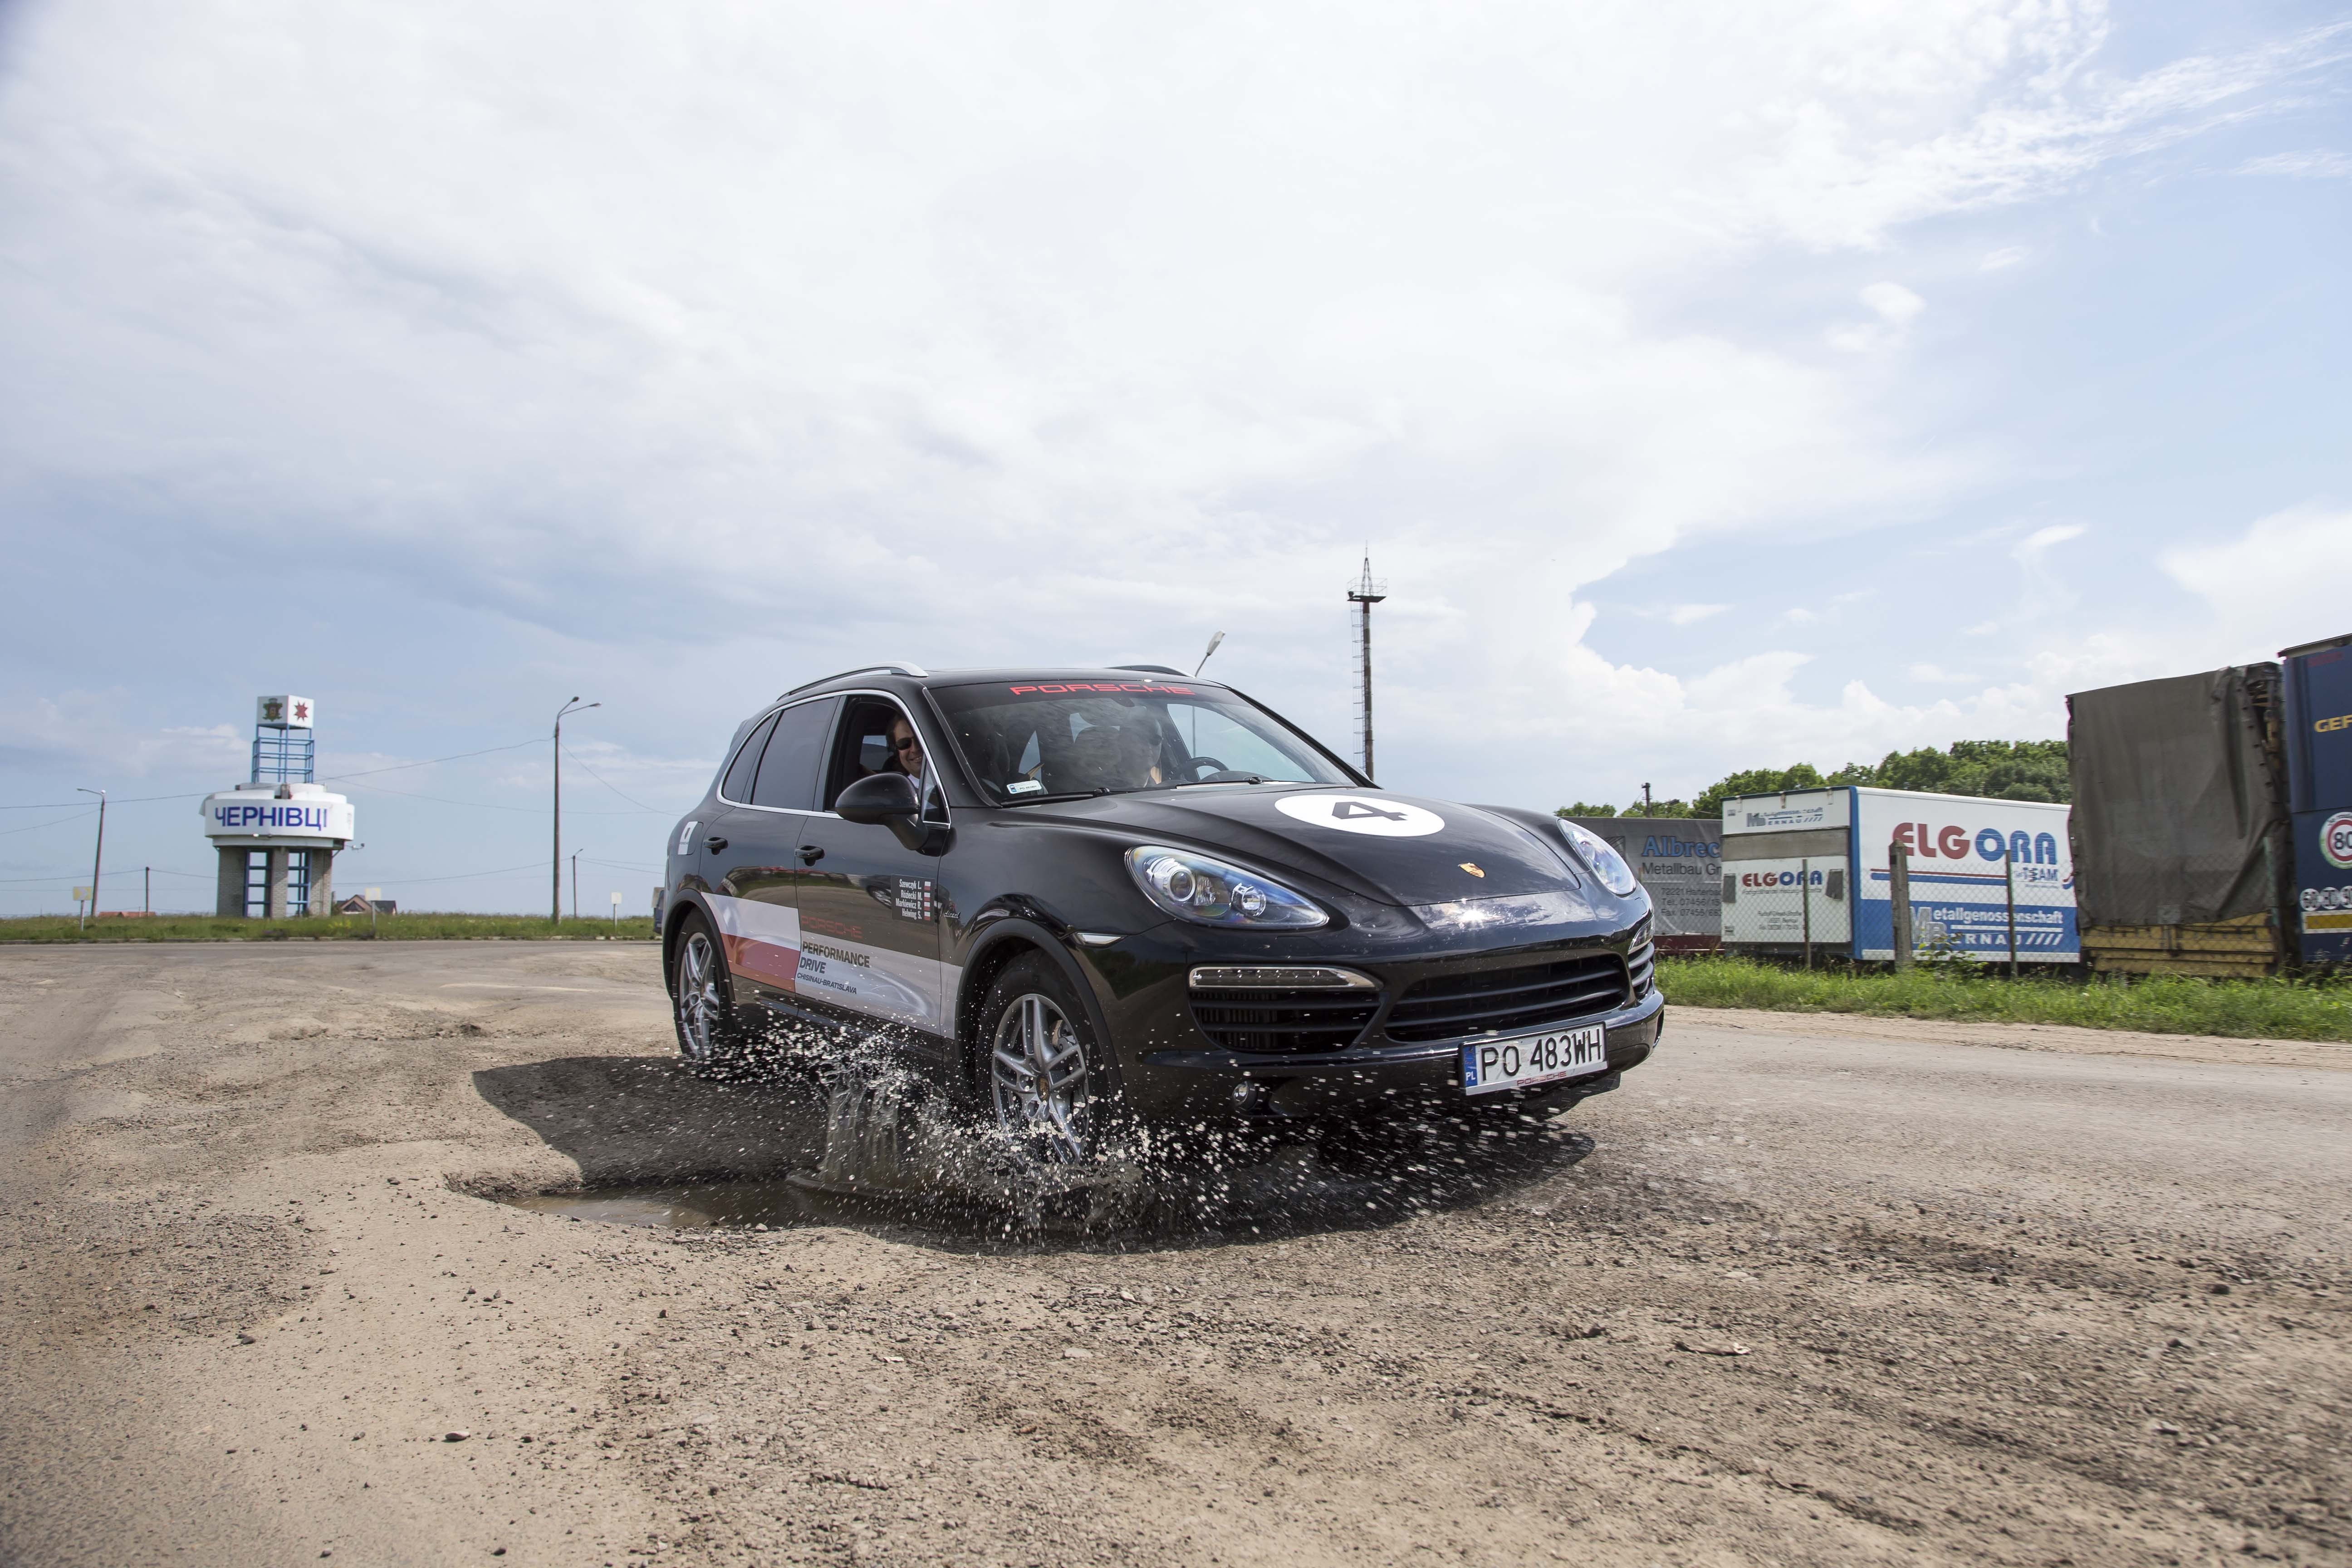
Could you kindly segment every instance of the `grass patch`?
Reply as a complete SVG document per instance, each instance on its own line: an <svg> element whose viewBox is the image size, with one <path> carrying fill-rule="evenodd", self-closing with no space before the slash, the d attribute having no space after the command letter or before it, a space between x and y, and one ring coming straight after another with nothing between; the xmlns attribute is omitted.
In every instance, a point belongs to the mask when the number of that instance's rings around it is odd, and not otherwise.
<svg viewBox="0 0 2352 1568"><path fill-rule="evenodd" d="M94 920L81 930L73 916L44 916L0 919L0 943L103 943L213 941L394 940L653 940L655 933L650 915L621 919L566 919L555 925L543 917L403 912L378 916L373 931L368 915L344 915L271 921L191 915Z"/></svg>
<svg viewBox="0 0 2352 1568"><path fill-rule="evenodd" d="M2352 1041L2352 987L2336 982L2283 978L2212 980L2187 977L2094 978L2021 977L1923 966L1906 973L1790 969L1738 957L1665 959L1659 963L1659 986L1670 1003L1686 1005L2059 1025L2169 1034Z"/></svg>

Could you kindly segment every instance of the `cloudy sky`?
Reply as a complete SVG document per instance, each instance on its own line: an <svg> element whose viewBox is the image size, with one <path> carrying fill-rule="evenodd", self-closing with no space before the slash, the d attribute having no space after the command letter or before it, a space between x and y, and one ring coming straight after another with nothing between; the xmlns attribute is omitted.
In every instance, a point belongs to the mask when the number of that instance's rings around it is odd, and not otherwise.
<svg viewBox="0 0 2352 1568"><path fill-rule="evenodd" d="M190 795L242 778L254 695L297 690L320 702L321 773L352 778L364 846L338 873L425 908L528 909L546 900L548 719L574 692L604 705L568 726L566 848L583 851L583 908L644 907L666 824L698 794L735 721L785 685L876 658L1191 662L1223 629L1213 671L1351 748L1346 581L1368 546L1393 596L1379 611L1381 778L1398 790L1532 805L1691 792L1733 766L1873 758L1895 746L2063 734L2066 691L2247 659L2352 627L2351 9L2296 4L2112 5L2040 0L1593 5L320 5L311 0L0 4L0 913L63 909L90 847L76 785L110 788L108 905L135 902L148 864L161 908L208 906L211 866Z"/></svg>

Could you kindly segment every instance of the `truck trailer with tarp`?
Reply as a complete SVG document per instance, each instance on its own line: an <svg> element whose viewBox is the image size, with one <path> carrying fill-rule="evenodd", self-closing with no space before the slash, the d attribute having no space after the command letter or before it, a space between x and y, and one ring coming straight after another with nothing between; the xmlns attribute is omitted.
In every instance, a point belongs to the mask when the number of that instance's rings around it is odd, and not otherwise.
<svg viewBox="0 0 2352 1568"><path fill-rule="evenodd" d="M1612 817L1575 816L1567 819L1610 843L1629 863L1654 902L1654 939L1662 952L1709 952L1720 946L1721 930L1717 887L1720 871L1720 824L1716 818L1675 818L1635 815Z"/></svg>
<svg viewBox="0 0 2352 1568"><path fill-rule="evenodd" d="M2101 973L2252 977L2272 973L2292 956L2294 935L2290 892L2294 869L2283 742L2281 666L2259 663L2072 694L2067 700L2074 845L2085 961Z"/></svg>
<svg viewBox="0 0 2352 1568"><path fill-rule="evenodd" d="M1760 957L1892 960L1897 956L1897 850L1901 852L1912 954L1947 953L1992 963L2046 965L2079 963L2073 863L2066 805L1840 785L1727 799L1722 820L1721 929L1725 951Z"/></svg>

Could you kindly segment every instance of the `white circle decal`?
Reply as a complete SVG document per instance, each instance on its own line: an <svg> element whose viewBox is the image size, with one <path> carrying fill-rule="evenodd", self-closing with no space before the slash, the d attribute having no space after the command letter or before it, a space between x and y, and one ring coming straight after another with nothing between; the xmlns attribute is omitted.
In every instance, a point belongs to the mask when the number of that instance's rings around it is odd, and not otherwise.
<svg viewBox="0 0 2352 1568"><path fill-rule="evenodd" d="M2352 812L2338 812L2327 818L2321 829L2320 847L2325 858L2332 865L2339 868L2352 868Z"/></svg>
<svg viewBox="0 0 2352 1568"><path fill-rule="evenodd" d="M1419 837L1437 833L1444 827L1444 820L1434 812L1402 802L1370 796L1293 795L1282 797L1276 803L1281 813L1308 825L1347 832L1388 837Z"/></svg>

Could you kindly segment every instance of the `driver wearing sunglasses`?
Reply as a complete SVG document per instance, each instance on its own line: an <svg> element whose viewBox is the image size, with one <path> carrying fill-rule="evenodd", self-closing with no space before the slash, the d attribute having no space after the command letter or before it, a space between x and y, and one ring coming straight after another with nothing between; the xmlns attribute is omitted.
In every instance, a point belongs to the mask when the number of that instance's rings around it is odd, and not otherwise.
<svg viewBox="0 0 2352 1568"><path fill-rule="evenodd" d="M901 715L893 719L888 732L892 765L914 780L918 799L923 798L926 781L925 759L920 742L907 719Z"/></svg>

